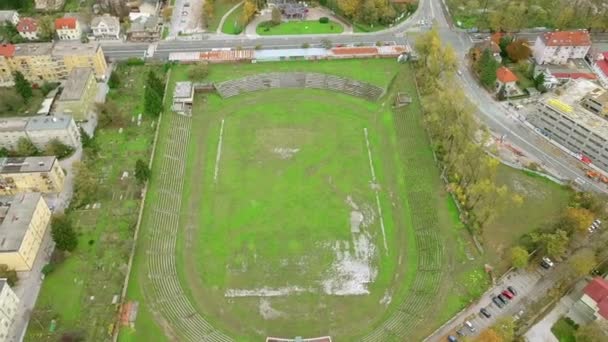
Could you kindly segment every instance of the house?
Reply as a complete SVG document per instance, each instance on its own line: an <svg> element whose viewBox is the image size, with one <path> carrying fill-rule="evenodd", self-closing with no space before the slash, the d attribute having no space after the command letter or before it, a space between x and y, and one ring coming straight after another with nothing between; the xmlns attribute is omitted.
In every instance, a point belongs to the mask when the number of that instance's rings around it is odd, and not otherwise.
<svg viewBox="0 0 608 342"><path fill-rule="evenodd" d="M176 113L184 115L190 116L193 102L194 94L194 88L192 82L176 82L174 91L173 96L173 101L172 108Z"/></svg>
<svg viewBox="0 0 608 342"><path fill-rule="evenodd" d="M40 193L25 193L12 196L0 196L0 237L3 242L0 246L0 264L6 264L11 269L18 271L27 271L31 270L38 255L51 219L51 212L47 204Z"/></svg>
<svg viewBox="0 0 608 342"><path fill-rule="evenodd" d="M545 65L544 66L536 65L535 66L533 71L533 75L535 79L542 73L544 76L544 84L543 82L544 87L548 90L553 89L559 85L561 84L560 80L555 77L551 72L549 68Z"/></svg>
<svg viewBox="0 0 608 342"><path fill-rule="evenodd" d="M120 39L120 23L118 17L111 16L106 14L106 15L94 17L91 22L91 27L93 34L96 39Z"/></svg>
<svg viewBox="0 0 608 342"><path fill-rule="evenodd" d="M87 120L92 109L97 91L97 85L94 74L91 68L74 68L70 73L59 98L56 102L56 112L68 114L73 116L74 120L79 121Z"/></svg>
<svg viewBox="0 0 608 342"><path fill-rule="evenodd" d="M8 158L0 158L0 195L12 195L25 192L57 193L62 191L65 179L65 175L56 157L50 156L45 157L30 157Z"/></svg>
<svg viewBox="0 0 608 342"><path fill-rule="evenodd" d="M480 42L475 43L472 49L471 54L474 61L478 60L486 49L489 50L492 55L496 61L501 62L502 58L500 54L501 50L499 45L491 39L488 38Z"/></svg>
<svg viewBox="0 0 608 342"><path fill-rule="evenodd" d="M598 58L594 62L592 66L593 70L595 73L599 82L606 88L608 88L608 51L606 52L602 52Z"/></svg>
<svg viewBox="0 0 608 342"><path fill-rule="evenodd" d="M19 300L15 293L11 289L6 279L0 279L0 341L4 341L8 340L9 331L15 319L17 313L17 309L19 304Z"/></svg>
<svg viewBox="0 0 608 342"><path fill-rule="evenodd" d="M519 90L517 84L518 78L511 70L504 66L501 66L496 72L496 77L497 77L495 89L497 93L504 87L507 97L519 94Z"/></svg>
<svg viewBox="0 0 608 342"><path fill-rule="evenodd" d="M583 313L584 316L591 320L601 320L603 321L608 319L608 281L601 277L596 277L583 289L583 295L575 305L579 312Z"/></svg>
<svg viewBox="0 0 608 342"><path fill-rule="evenodd" d="M594 80L598 79L596 75L589 67L584 59L570 59L564 64L554 65L556 64L535 65L534 77L541 71L545 73L545 79L554 78L560 83L564 83L570 80L583 79Z"/></svg>
<svg viewBox="0 0 608 342"><path fill-rule="evenodd" d="M48 143L55 139L60 141L64 144L77 149L80 145L80 131L73 118L67 115L60 116L36 116L28 118L27 123L24 129L27 137L37 148L41 149L45 148Z"/></svg>
<svg viewBox="0 0 608 342"><path fill-rule="evenodd" d="M7 21L13 24L13 25L17 25L17 24L19 20L19 15L17 11L11 10L3 10L1 11L0 12L0 24L4 24Z"/></svg>
<svg viewBox="0 0 608 342"><path fill-rule="evenodd" d="M144 16L142 15L133 20L130 27L127 32L127 36L128 40L133 41L141 42L154 41L159 39L161 34L162 24L157 16Z"/></svg>
<svg viewBox="0 0 608 342"><path fill-rule="evenodd" d="M16 27L17 30L20 36L27 40L35 40L39 39L38 34L38 24L36 20L28 17L23 17L25 18L20 19Z"/></svg>
<svg viewBox="0 0 608 342"><path fill-rule="evenodd" d="M77 18L71 17L66 17L62 18L57 18L55 21L55 28L57 36L61 40L78 40L81 38L82 34L81 28Z"/></svg>
<svg viewBox="0 0 608 342"><path fill-rule="evenodd" d="M559 31L544 33L537 37L533 49L533 56L537 64L564 64L570 59L583 59L587 54L591 46L591 39L589 33L585 30L576 30L574 31Z"/></svg>

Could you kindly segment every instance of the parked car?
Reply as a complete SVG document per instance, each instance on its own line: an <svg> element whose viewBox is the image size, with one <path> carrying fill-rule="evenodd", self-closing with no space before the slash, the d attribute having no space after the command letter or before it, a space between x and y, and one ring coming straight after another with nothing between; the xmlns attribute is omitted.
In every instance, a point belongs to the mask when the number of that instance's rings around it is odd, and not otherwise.
<svg viewBox="0 0 608 342"><path fill-rule="evenodd" d="M541 262L541 266L546 269L548 269L554 266L554 264L551 259L547 257L543 257Z"/></svg>
<svg viewBox="0 0 608 342"><path fill-rule="evenodd" d="M485 308L481 308L480 311L480 312L484 317L489 318L491 317L491 315Z"/></svg>
<svg viewBox="0 0 608 342"><path fill-rule="evenodd" d="M504 295L500 294L497 296L499 300L503 302L503 304L506 304L504 305L508 304L508 300Z"/></svg>
<svg viewBox="0 0 608 342"><path fill-rule="evenodd" d="M502 296L503 295L509 299L512 299L513 298L513 294L511 293L507 290L503 290L502 292Z"/></svg>
<svg viewBox="0 0 608 342"><path fill-rule="evenodd" d="M507 287L507 288L511 293L513 296L517 296L517 292L514 287L510 286Z"/></svg>
<svg viewBox="0 0 608 342"><path fill-rule="evenodd" d="M465 326L466 326L472 331L470 332L475 332L476 330L472 323L470 321L466 321L464 322Z"/></svg>
<svg viewBox="0 0 608 342"><path fill-rule="evenodd" d="M456 337L450 335L449 337L448 335L448 341L451 342L457 342L457 341Z"/></svg>
<svg viewBox="0 0 608 342"><path fill-rule="evenodd" d="M495 296L491 299L498 308L501 308L505 305L498 299L499 298Z"/></svg>

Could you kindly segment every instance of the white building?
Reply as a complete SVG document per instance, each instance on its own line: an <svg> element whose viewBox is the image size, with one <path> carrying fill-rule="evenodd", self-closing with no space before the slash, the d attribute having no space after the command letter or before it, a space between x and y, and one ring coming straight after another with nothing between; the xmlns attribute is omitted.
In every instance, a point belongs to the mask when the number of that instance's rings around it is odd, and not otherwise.
<svg viewBox="0 0 608 342"><path fill-rule="evenodd" d="M0 279L0 341L7 341L8 339L9 330L13 324L16 314L18 308L19 300L8 284L6 279Z"/></svg>
<svg viewBox="0 0 608 342"><path fill-rule="evenodd" d="M55 20L55 28L57 36L61 40L80 40L82 33L81 28L77 18L71 17L65 17L63 18L59 18Z"/></svg>
<svg viewBox="0 0 608 342"><path fill-rule="evenodd" d="M583 59L587 54L591 46L591 41L589 33L585 30L577 30L575 31L560 31L544 33L537 37L533 49L533 56L537 64L565 64L570 59Z"/></svg>
<svg viewBox="0 0 608 342"><path fill-rule="evenodd" d="M497 76L496 80L495 91L498 92L504 87L506 96L511 96L516 95L519 91L517 85L518 78L511 70L504 66L501 67L496 70L496 76Z"/></svg>
<svg viewBox="0 0 608 342"><path fill-rule="evenodd" d="M35 40L39 39L38 34L39 30L38 29L38 24L36 20L28 17L23 17L25 18L20 19L16 27L17 31L18 31L20 36L27 40Z"/></svg>
<svg viewBox="0 0 608 342"><path fill-rule="evenodd" d="M13 25L17 25L17 24L19 20L19 15L17 11L11 10L2 10L4 11L0 11L0 23L2 23L2 24L6 21L10 21Z"/></svg>
<svg viewBox="0 0 608 342"><path fill-rule="evenodd" d="M91 27L93 34L96 39L120 39L120 23L118 17L111 16L106 14L106 15L94 17L91 22Z"/></svg>
<svg viewBox="0 0 608 342"><path fill-rule="evenodd" d="M28 117L2 118L0 121L0 146L9 149L15 149L20 138L25 138L31 140L38 148L43 149L52 139L58 139L65 144L77 148L80 144L80 132L72 117L68 116L55 117L43 116L38 117Z"/></svg>

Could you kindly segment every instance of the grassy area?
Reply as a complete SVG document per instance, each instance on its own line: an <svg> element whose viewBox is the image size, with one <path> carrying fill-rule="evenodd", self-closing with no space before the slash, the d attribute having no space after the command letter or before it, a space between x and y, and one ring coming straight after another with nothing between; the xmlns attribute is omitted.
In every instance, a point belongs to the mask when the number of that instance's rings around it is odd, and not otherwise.
<svg viewBox="0 0 608 342"><path fill-rule="evenodd" d="M79 235L79 244L77 249L45 279L26 336L26 341L57 341L65 332L80 332L87 341L109 340L116 317L117 306L111 304L114 295L120 295L123 284L140 202L140 186L132 175L136 159L149 159L154 129L151 119L143 118L141 126L132 121L142 110L142 90L147 70L161 71L159 67L149 66L128 67L118 66L118 72L123 85L118 89L109 91L108 101L115 101L122 110L117 116L122 115L121 134L117 126L96 130L95 139L100 148L99 157L93 161L93 169L98 171L98 179L101 185L100 209L74 209L68 213ZM57 329L53 334L48 331L52 319L57 321ZM121 180L124 171L131 173L128 178Z"/></svg>
<svg viewBox="0 0 608 342"><path fill-rule="evenodd" d="M290 35L313 34L342 33L344 29L340 23L333 21L326 23L321 23L317 20L311 20L307 21L292 21L284 22L273 27L269 22L264 22L259 24L256 29L256 33L260 35Z"/></svg>
<svg viewBox="0 0 608 342"><path fill-rule="evenodd" d="M240 23L240 19L242 15L243 11L243 7L242 3L239 7L232 12L230 14L226 19L222 27L222 32L226 34L231 34L235 35L240 34L243 30L242 24Z"/></svg>
<svg viewBox="0 0 608 342"><path fill-rule="evenodd" d="M560 214L567 205L570 193L568 189L540 176L532 175L500 164L498 172L498 183L507 186L511 192L520 194L524 198L524 202L521 206L507 208L484 228L483 240L484 246L489 263L497 268L499 274L507 269L509 261L508 254L509 248L515 244L521 236L538 228Z"/></svg>
<svg viewBox="0 0 608 342"><path fill-rule="evenodd" d="M554 324L551 330L557 339L561 342L576 342L575 333L577 328L574 322L569 319L562 317Z"/></svg>
<svg viewBox="0 0 608 342"><path fill-rule="evenodd" d="M241 1L239 0L214 0L214 16L207 21L208 31L212 32L216 31L223 16L233 7ZM236 12L240 12L237 9ZM242 5L239 7L242 8Z"/></svg>
<svg viewBox="0 0 608 342"><path fill-rule="evenodd" d="M165 39L169 34L169 28L168 26L164 26L162 32L162 34L161 39Z"/></svg>
<svg viewBox="0 0 608 342"><path fill-rule="evenodd" d="M44 99L44 96L41 91L37 89L33 89L33 95L26 104L13 86L9 88L2 88L2 94L0 94L0 117L30 116L36 114L40 107Z"/></svg>

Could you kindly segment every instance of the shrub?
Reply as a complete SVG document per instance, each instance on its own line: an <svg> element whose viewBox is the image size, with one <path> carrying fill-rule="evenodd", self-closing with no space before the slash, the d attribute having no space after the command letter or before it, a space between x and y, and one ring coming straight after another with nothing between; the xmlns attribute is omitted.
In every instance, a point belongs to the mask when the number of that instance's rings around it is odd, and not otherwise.
<svg viewBox="0 0 608 342"><path fill-rule="evenodd" d="M46 276L51 273L55 270L55 265L48 263L41 269L41 273Z"/></svg>
<svg viewBox="0 0 608 342"><path fill-rule="evenodd" d="M319 18L319 23L320 23L324 24L329 23L329 18L327 17L323 17Z"/></svg>
<svg viewBox="0 0 608 342"><path fill-rule="evenodd" d="M145 61L143 59L135 57L131 57L124 62L125 65L130 66L137 66L144 65L145 63Z"/></svg>
<svg viewBox="0 0 608 342"><path fill-rule="evenodd" d="M310 44L308 43L304 43L300 46L305 49L306 49L310 47Z"/></svg>

